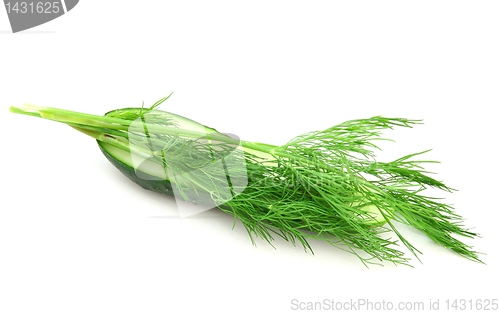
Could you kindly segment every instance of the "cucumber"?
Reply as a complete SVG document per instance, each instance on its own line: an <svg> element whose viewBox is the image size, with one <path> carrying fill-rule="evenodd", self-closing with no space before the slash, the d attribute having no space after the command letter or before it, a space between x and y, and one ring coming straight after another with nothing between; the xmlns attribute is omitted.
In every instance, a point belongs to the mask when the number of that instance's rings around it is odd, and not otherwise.
<svg viewBox="0 0 500 314"><path fill-rule="evenodd" d="M96 140L101 151L111 164L117 168L120 172L132 181L145 189L167 195L174 196L172 185L167 175L163 166L138 156L134 156L128 151L116 147L110 144ZM156 124L170 125L174 125L181 128L199 132L209 133L220 133L214 129L203 125L187 118L167 112L159 110L150 110L147 115L148 121L153 120ZM104 116L133 120L141 118L141 113L146 109L138 108L124 108L107 112ZM194 203L204 202L204 198L199 195L197 196L191 195L196 191L183 190Z"/></svg>

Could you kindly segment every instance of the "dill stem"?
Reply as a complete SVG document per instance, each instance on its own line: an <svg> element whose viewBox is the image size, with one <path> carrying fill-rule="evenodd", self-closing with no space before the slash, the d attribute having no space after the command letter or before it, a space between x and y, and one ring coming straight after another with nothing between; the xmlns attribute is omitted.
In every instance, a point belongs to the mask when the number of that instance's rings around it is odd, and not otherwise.
<svg viewBox="0 0 500 314"><path fill-rule="evenodd" d="M138 123L134 121L112 117L95 115L66 110L47 107L39 107L27 105L25 109L16 107L10 107L9 110L14 113L36 116L46 119L71 125L77 125L85 129L87 126L115 130L130 132L145 132L146 127L149 133L157 133L175 136L179 136L191 138L206 138L209 133L189 130L178 128L167 127L143 122ZM218 133L210 133L210 140L225 142L229 144L239 144L238 140L233 139L226 135Z"/></svg>

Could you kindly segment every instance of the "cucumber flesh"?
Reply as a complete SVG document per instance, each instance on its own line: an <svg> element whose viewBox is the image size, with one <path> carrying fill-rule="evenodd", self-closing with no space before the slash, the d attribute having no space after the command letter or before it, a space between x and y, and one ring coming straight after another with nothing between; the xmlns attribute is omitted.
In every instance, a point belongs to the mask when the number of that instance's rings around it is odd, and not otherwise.
<svg viewBox="0 0 500 314"><path fill-rule="evenodd" d="M99 147L101 151L111 164L117 168L121 173L131 180L145 189L168 195L174 196L171 184L167 179L161 179L161 174L152 170L152 173L148 173L134 168L131 161L131 157L129 152L117 148L109 144L98 141ZM149 163L154 164L146 159L144 163ZM143 167L143 169L149 167Z"/></svg>

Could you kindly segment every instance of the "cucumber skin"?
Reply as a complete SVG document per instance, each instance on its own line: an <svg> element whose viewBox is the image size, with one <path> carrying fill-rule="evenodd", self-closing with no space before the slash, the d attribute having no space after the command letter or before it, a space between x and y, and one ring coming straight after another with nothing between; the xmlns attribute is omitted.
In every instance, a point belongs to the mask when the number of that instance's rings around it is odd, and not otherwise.
<svg viewBox="0 0 500 314"><path fill-rule="evenodd" d="M166 180L159 180L155 177L133 168L119 161L112 156L104 149L101 146L98 141L98 143L101 151L110 163L114 166L124 175L132 181L139 185L145 189L167 195L174 196L173 190L170 182ZM141 173L138 176L137 172Z"/></svg>

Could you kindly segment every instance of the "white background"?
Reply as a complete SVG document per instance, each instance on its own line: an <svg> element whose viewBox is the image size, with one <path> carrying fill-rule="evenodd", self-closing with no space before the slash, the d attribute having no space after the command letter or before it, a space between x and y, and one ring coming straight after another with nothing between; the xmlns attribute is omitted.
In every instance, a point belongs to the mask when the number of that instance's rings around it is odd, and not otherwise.
<svg viewBox="0 0 500 314"><path fill-rule="evenodd" d="M497 279L499 267L498 240L499 205L498 200L498 107L500 103L500 2L493 1L148 1L82 1L69 13L53 21L22 33L12 34L5 10L0 7L0 90L2 146L2 198L0 214L0 313L199 313L214 309L220 313L291 313L291 300L308 301L367 299L373 302L425 302L439 299L442 310L446 299L499 299ZM486 265L471 262L435 244L420 233L402 227L407 238L425 254L420 256L423 265L413 258L413 268L388 264L366 268L355 256L311 240L315 256L283 241L275 241L276 250L261 240L253 247L245 230L229 216L213 209L192 219L156 218L177 215L173 199L149 192L125 179L100 153L95 141L61 124L9 113L8 106L29 103L97 114L123 107L149 105L173 91L172 97L161 108L252 141L280 144L303 132L323 129L350 119L365 118L377 115L423 119L425 123L412 129L398 129L385 134L398 142L383 144L382 161L431 148L426 158L442 162L429 168L436 177L460 191L450 194L440 193L483 238L462 240L479 250Z"/></svg>

